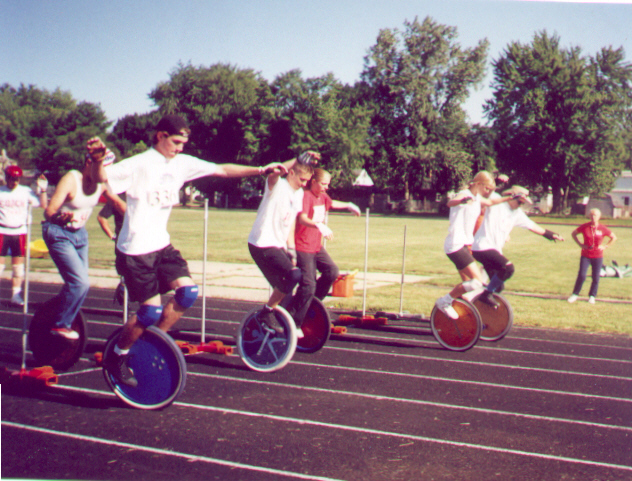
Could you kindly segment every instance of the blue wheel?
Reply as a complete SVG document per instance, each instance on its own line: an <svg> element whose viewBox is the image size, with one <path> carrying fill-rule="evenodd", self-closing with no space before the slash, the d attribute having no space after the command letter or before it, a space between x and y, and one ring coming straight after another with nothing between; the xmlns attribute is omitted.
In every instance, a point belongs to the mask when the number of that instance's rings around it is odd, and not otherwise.
<svg viewBox="0 0 632 481"><path fill-rule="evenodd" d="M284 308L277 306L274 311L277 322L281 325L283 332L278 333L259 321L257 314L261 308L256 308L250 311L241 322L238 335L237 345L241 358L246 365L253 370L261 372L272 372L283 368L291 359L296 349L297 343L296 329L293 319Z"/></svg>
<svg viewBox="0 0 632 481"><path fill-rule="evenodd" d="M154 326L150 326L131 348L130 353L129 366L138 382L137 387L133 388L119 383L104 369L104 376L107 383L114 393L125 403L136 408L148 410L159 409L169 406L181 393L185 387L186 377L186 362L180 349L170 336ZM122 328L118 328L108 339L104 351L103 362L112 353Z"/></svg>

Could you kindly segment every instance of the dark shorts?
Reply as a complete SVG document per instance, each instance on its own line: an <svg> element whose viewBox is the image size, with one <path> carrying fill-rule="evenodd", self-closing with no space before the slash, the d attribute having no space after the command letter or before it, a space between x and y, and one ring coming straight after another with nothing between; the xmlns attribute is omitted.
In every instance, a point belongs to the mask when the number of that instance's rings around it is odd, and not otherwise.
<svg viewBox="0 0 632 481"><path fill-rule="evenodd" d="M280 248L274 247L268 247L260 248L249 243L248 245L250 254L258 267L261 271L268 282L275 288L281 290L281 292L286 292L286 286L287 278L290 273L295 267L286 251Z"/></svg>
<svg viewBox="0 0 632 481"><path fill-rule="evenodd" d="M459 272L475 261L475 259L467 245L460 249L447 255L449 259L453 262Z"/></svg>
<svg viewBox="0 0 632 481"><path fill-rule="evenodd" d="M181 277L191 277L187 263L178 251L170 245L158 251L141 255L127 255L117 250L116 255L116 268L124 277L131 301L142 303L158 294L163 294L173 289L169 284Z"/></svg>
<svg viewBox="0 0 632 481"><path fill-rule="evenodd" d="M26 241L27 235L25 234L12 235L6 234L0 234L0 256L24 257L26 253Z"/></svg>
<svg viewBox="0 0 632 481"><path fill-rule="evenodd" d="M473 255L476 260L482 264L490 279L492 278L494 274L505 269L506 265L511 262L498 251L494 249L479 251L474 251Z"/></svg>

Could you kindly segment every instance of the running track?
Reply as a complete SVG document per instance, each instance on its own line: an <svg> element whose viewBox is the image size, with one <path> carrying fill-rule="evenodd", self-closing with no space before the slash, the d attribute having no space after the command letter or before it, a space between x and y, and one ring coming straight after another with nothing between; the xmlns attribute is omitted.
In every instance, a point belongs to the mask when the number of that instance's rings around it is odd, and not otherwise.
<svg viewBox="0 0 632 481"><path fill-rule="evenodd" d="M248 370L236 355L230 357L204 354L187 357L188 377L183 395L170 407L161 411L139 411L126 407L108 390L101 372L91 358L121 321L119 307L112 304L112 291L92 289L85 305L90 337L86 354L74 368L59 375L59 385L32 392L6 384L2 386L2 476L25 478L141 480L268 480L291 479L324 480L631 480L632 472L632 338L539 329L514 328L508 337L497 343L479 343L465 354L443 350L426 329L351 330L345 336L333 336L323 350L314 354L297 353L291 363L278 373L262 374ZM208 298L206 314L207 340L218 339L231 344L241 316L253 307L252 303ZM0 304L0 364L17 371L20 361L21 311ZM174 337L198 342L202 304L200 299L180 322ZM31 284L31 304L48 299L60 286ZM7 300L9 285L5 283L0 295Z"/></svg>

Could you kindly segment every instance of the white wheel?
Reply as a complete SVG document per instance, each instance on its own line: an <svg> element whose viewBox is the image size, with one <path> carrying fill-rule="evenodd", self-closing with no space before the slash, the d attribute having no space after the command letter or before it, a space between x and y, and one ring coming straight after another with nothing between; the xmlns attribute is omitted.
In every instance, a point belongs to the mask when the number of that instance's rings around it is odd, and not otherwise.
<svg viewBox="0 0 632 481"><path fill-rule="evenodd" d="M277 306L274 311L277 322L282 326L284 332L278 333L260 321L257 316L262 308L255 308L246 315L240 324L237 342L237 347L240 355L245 364L253 370L261 372L271 372L279 370L289 363L294 354L297 344L296 326L292 318L284 308Z"/></svg>

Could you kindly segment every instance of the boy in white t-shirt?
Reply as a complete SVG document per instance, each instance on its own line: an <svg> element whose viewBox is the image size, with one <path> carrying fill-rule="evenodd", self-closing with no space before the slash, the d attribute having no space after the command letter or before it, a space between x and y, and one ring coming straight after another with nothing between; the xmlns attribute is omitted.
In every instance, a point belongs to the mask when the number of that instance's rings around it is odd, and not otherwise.
<svg viewBox="0 0 632 481"><path fill-rule="evenodd" d="M46 208L48 199L46 193L48 182L43 174L37 180L37 196L30 188L19 184L23 174L22 169L15 165L5 168L6 186L0 186L0 275L5 268L5 256L12 256L12 296L9 304L16 306L23 306L24 302L21 296L22 286L25 273L24 264L27 236L27 225L30 221L27 216L29 206Z"/></svg>
<svg viewBox="0 0 632 481"><path fill-rule="evenodd" d="M113 355L107 357L105 368L120 382L134 388L137 382L128 366L128 352L147 327L154 325L166 332L178 321L187 308L192 306L198 296L198 288L192 280L186 261L171 244L167 226L172 207L179 203L179 191L186 182L205 176L233 178L260 175L273 172L284 173L286 169L282 164L274 163L261 167L256 167L234 164L217 164L181 153L191 132L185 120L178 115L166 115L156 125L152 148L100 171L100 179L107 182L110 189L116 193L126 192L127 205L123 225L117 240L116 269L123 274L131 300L141 304L136 314L130 317L117 341ZM175 289L175 296L162 308L160 295Z"/></svg>
<svg viewBox="0 0 632 481"><path fill-rule="evenodd" d="M289 161L285 165L290 169L286 178L281 178L280 173L274 172L267 176L263 198L257 212L257 217L248 238L248 247L253 259L273 288L273 293L260 312L261 320L277 332L280 328L273 313L274 308L291 292L301 279L301 271L296 265L296 254L294 234L297 216L302 210L304 193L303 189L313 174L313 166L320 158L320 154L308 151L304 153L295 161ZM302 337L300 330L297 336Z"/></svg>
<svg viewBox="0 0 632 481"><path fill-rule="evenodd" d="M522 227L553 241L565 241L562 236L540 226L530 219L520 207L525 203L533 204L528 196L529 192L526 188L516 185L502 193L512 197L509 202L490 207L485 214L483 222L480 228L476 233L472 247L473 257L482 264L490 279L480 299L495 308L499 307L491 294L504 288L504 282L512 276L515 270L513 264L502 253L503 247L513 227Z"/></svg>

